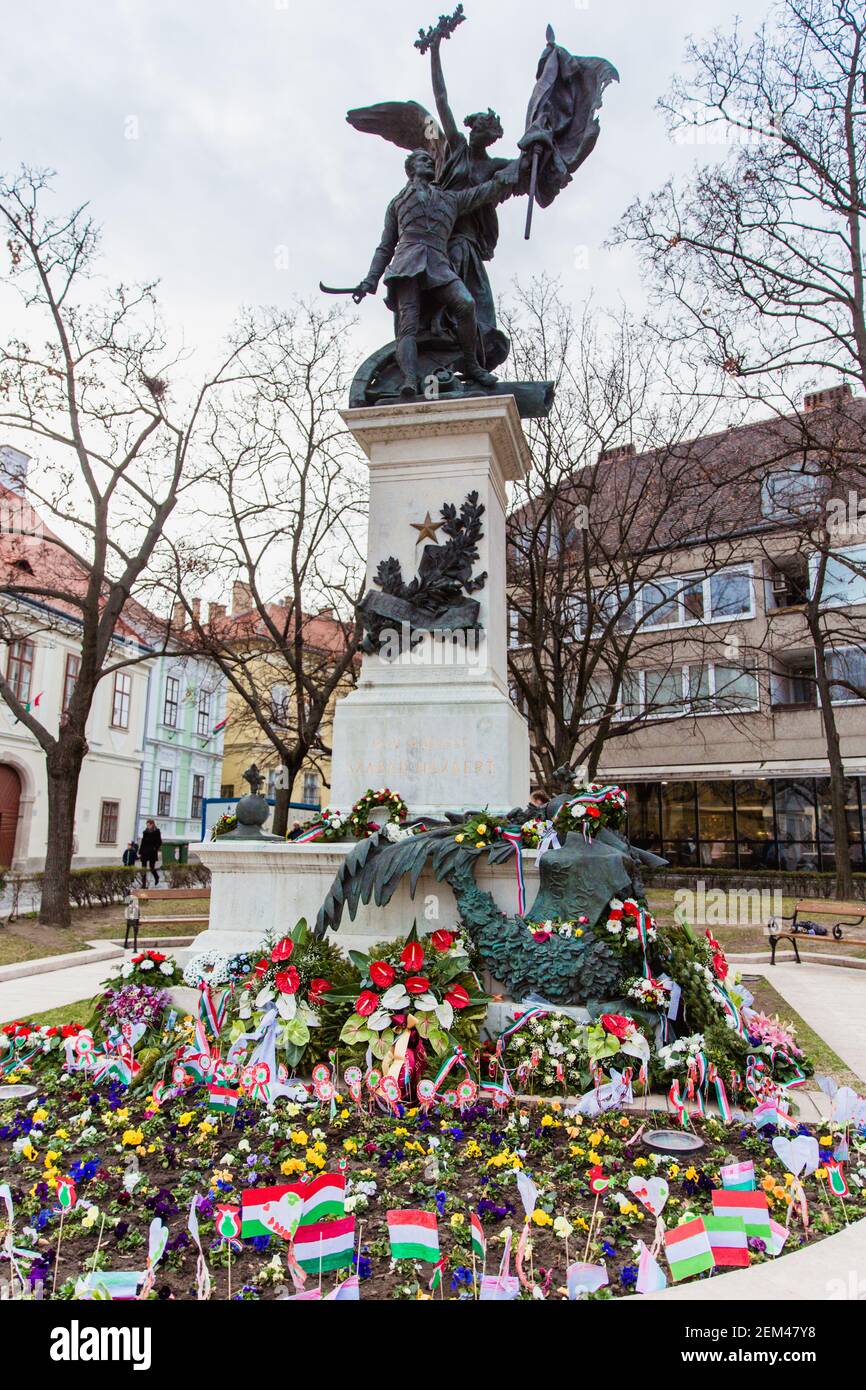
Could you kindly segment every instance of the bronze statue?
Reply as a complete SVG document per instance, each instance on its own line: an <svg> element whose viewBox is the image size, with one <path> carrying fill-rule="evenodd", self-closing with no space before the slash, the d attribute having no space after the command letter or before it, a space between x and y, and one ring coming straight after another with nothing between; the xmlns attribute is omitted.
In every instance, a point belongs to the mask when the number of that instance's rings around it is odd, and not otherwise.
<svg viewBox="0 0 866 1390"><path fill-rule="evenodd" d="M513 394L522 416L546 415L552 400L551 383L498 382L491 370L505 362L511 345L496 324L495 304L485 264L493 258L498 240L497 205L514 194L529 194L526 233L528 237L533 204L548 207L592 150L600 133L596 116L607 84L619 78L615 68L604 59L575 57L557 44L549 26L527 112L526 126L513 159L494 158L487 152L504 134L498 117L491 108L465 117L466 136L459 129L448 100L440 49L465 18L462 5L420 35L415 45L422 54L430 53L432 82L439 123L419 102L385 102L348 111L347 120L358 131L376 134L412 153L406 163L409 182L389 206L382 241L365 280L346 290L320 286L325 293L351 294L357 303L374 290L384 272L388 303L396 315L396 341L375 352L358 370L349 401L354 406L393 400L463 394Z"/></svg>

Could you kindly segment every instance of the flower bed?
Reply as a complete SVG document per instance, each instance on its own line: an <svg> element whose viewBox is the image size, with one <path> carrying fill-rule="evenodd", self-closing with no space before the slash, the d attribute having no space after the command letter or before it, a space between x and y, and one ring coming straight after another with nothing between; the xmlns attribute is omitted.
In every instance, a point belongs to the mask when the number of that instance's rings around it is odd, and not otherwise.
<svg viewBox="0 0 866 1390"><path fill-rule="evenodd" d="M841 1125L816 1130L818 1171L801 1178L805 1209L789 1161L774 1148L775 1130L698 1119L694 1127L706 1147L691 1160L652 1154L640 1141L646 1122L665 1124L668 1117L612 1112L594 1120L567 1114L557 1100L501 1112L475 1102L462 1112L436 1104L429 1110L398 1106L394 1114L371 1112L346 1097L308 1109L281 1100L273 1112L242 1097L233 1117L213 1114L202 1084L160 1103L117 1082L95 1086L80 1074L64 1075L55 1052L5 1079L32 1080L39 1094L30 1102L0 1100L0 1182L9 1182L15 1208L15 1246L35 1253L20 1264L28 1287L41 1282L49 1297L56 1272L56 1298L72 1297L75 1281L95 1260L96 1270L144 1270L148 1227L156 1217L167 1226L167 1242L150 1297L196 1298L196 1251L187 1221L193 1199L215 1299L229 1292L228 1250L217 1234L218 1206L241 1204L243 1192L338 1172L345 1163L345 1214L354 1218L362 1240L342 1269L324 1274L324 1291L352 1268L359 1274L362 1299L426 1297L433 1266L413 1259L391 1261L386 1210L418 1208L435 1216L445 1269L444 1297L473 1298L483 1263L472 1252L470 1219L479 1218L486 1240L486 1272L496 1272L510 1230L515 1248L525 1220L516 1176L530 1175L538 1190L531 1198L520 1297L565 1297L567 1263L582 1260L604 1267L608 1284L588 1297L602 1299L635 1293L641 1244L652 1247L657 1219L644 1202L668 1189L663 1215L669 1229L712 1214L723 1165L751 1163L772 1226L772 1238L748 1237L747 1258L754 1264L768 1260L779 1230L786 1231L785 1252L822 1237L866 1213L866 1162L862 1140L849 1125L848 1196L843 1200L831 1191L832 1152L844 1135ZM270 1299L287 1290L286 1243L273 1234L243 1238L232 1256L232 1299ZM63 1237L57 1260L60 1213L56 1182L71 1177L78 1202L64 1214ZM662 1250L657 1261L670 1278L670 1266ZM810 1136L804 1125L790 1135Z"/></svg>

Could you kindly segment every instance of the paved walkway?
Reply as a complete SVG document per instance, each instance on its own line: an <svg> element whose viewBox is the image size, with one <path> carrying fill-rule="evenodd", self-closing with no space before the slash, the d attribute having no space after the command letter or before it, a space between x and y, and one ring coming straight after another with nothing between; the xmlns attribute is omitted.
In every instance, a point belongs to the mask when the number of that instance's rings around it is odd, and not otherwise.
<svg viewBox="0 0 866 1390"><path fill-rule="evenodd" d="M833 1236L817 1241L753 1268L734 1271L707 1279L696 1279L644 1297L654 1300L683 1301L733 1301L752 1302L765 1300L828 1301L852 1301L866 1299L866 1221L858 1221ZM643 1301L639 1299L623 1299L623 1306Z"/></svg>
<svg viewBox="0 0 866 1390"><path fill-rule="evenodd" d="M857 1076L866 1081L866 971L806 963L778 964L774 966L749 962L741 966L742 975L761 975L767 978L792 1007L847 1065Z"/></svg>
<svg viewBox="0 0 866 1390"><path fill-rule="evenodd" d="M0 982L0 1023L30 1018L33 1014L91 998L98 990L100 985L115 969L115 961L101 961Z"/></svg>

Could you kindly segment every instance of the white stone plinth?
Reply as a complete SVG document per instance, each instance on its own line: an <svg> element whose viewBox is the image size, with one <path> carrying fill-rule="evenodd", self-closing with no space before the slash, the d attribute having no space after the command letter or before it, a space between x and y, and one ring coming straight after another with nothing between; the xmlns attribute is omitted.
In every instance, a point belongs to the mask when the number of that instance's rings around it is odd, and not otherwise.
<svg viewBox="0 0 866 1390"><path fill-rule="evenodd" d="M331 805L347 810L369 787L388 785L402 794L414 815L486 807L499 813L527 803L529 794L529 741L526 723L509 699L507 666L506 531L507 483L525 477L531 460L513 397L444 400L345 411L343 418L368 457L370 474L367 583L372 590L378 565L393 555L400 563L404 582L415 577L426 544L414 528L429 516L439 524L444 503L459 509L472 492L485 508L473 577L486 576L484 583L469 596L479 602L480 639L457 642L429 636L419 648L389 661L377 653L365 656L357 690L338 702L334 718ZM440 527L435 544L446 542Z"/></svg>
<svg viewBox="0 0 866 1390"><path fill-rule="evenodd" d="M207 950L255 951L268 932L288 932L303 916L311 927L350 845L337 843L296 845L278 841L234 841L223 839L194 846L194 853L211 871L210 921L207 930L197 938L188 955ZM421 933L455 925L460 919L451 889L428 872L422 874L413 900L406 880L400 884L387 907L361 906L353 922L346 911L338 933L328 935L344 952L350 949L366 950L377 941L405 936L416 919ZM477 884L491 893L501 910L510 915L517 912L517 881L513 862L491 867L486 860L479 860L476 873ZM539 885L534 852L522 854L528 906L532 903Z"/></svg>

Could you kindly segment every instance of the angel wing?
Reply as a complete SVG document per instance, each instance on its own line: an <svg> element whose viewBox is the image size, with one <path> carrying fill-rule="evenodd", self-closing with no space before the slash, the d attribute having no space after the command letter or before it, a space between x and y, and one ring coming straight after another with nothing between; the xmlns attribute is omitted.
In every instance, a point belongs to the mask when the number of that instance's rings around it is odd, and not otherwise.
<svg viewBox="0 0 866 1390"><path fill-rule="evenodd" d="M438 122L421 104L414 101L392 101L350 110L346 117L349 124L359 132L379 135L402 149L411 150L425 148L435 160L437 179L445 163L448 151L444 134Z"/></svg>

